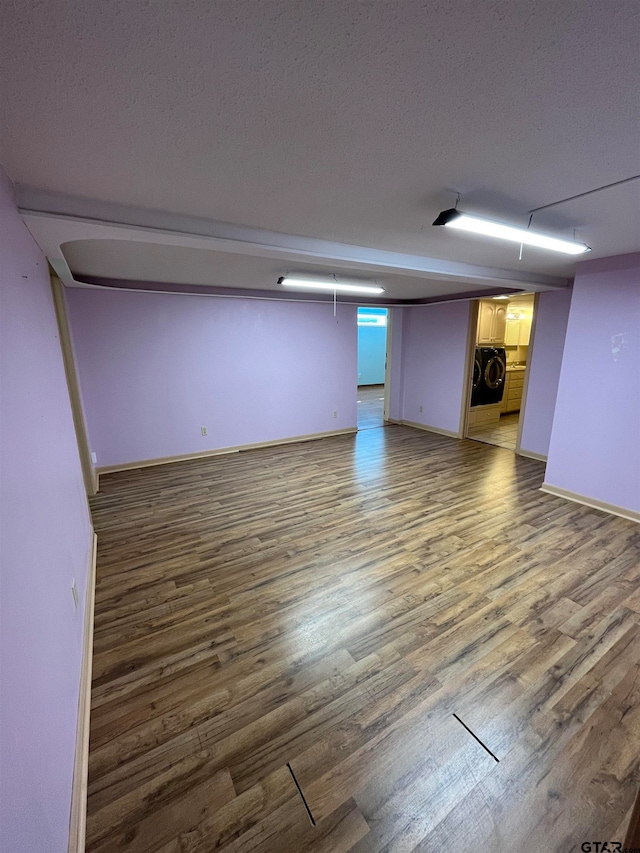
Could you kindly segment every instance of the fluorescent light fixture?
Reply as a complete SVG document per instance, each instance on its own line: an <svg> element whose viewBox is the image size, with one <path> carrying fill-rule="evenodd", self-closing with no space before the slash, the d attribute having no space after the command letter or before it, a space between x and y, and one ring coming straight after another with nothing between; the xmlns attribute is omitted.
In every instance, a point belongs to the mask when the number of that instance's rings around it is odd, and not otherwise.
<svg viewBox="0 0 640 853"><path fill-rule="evenodd" d="M467 214L453 208L441 212L433 223L434 226L445 226L478 234L488 236L568 254L576 255L591 251L590 247L583 243L560 239L525 228L519 228Z"/></svg>
<svg viewBox="0 0 640 853"><path fill-rule="evenodd" d="M500 295L498 296L493 296L492 299L497 300L508 300L510 297L507 295Z"/></svg>
<svg viewBox="0 0 640 853"><path fill-rule="evenodd" d="M278 284L296 289L307 289L317 291L323 291L344 293L367 294L380 294L385 291L382 287L343 282L337 281L332 278L324 280L317 279L315 280L285 276L278 279Z"/></svg>

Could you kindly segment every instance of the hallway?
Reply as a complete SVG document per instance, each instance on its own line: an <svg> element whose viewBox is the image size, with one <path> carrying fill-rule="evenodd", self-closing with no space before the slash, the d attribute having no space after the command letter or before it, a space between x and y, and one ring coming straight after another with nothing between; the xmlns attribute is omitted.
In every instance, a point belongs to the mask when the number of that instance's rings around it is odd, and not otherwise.
<svg viewBox="0 0 640 853"><path fill-rule="evenodd" d="M359 386L357 400L357 428L360 430L382 427L384 424L384 385L371 385L367 386Z"/></svg>

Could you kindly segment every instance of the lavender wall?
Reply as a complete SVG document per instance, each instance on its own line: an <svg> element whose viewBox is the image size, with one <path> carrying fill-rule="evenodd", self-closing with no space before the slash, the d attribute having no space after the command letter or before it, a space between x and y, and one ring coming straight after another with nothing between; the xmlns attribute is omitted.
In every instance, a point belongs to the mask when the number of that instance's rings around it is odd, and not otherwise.
<svg viewBox="0 0 640 853"><path fill-rule="evenodd" d="M357 345L356 306L340 305L335 319L332 305L70 288L66 293L91 446L98 456L98 467L199 452L356 427ZM201 436L201 426L207 427L208 436Z"/></svg>
<svg viewBox="0 0 640 853"><path fill-rule="evenodd" d="M466 364L467 337L470 314L470 303L465 301L405 308L402 333L403 366L403 386L402 419L458 434L459 430Z"/></svg>
<svg viewBox="0 0 640 853"><path fill-rule="evenodd" d="M67 850L82 650L84 606L91 537L90 521L80 466L46 262L17 213L8 179L0 168L0 678L2 698L0 710L0 849L5 853L62 853ZM75 610L70 588L74 578L78 586L81 607Z"/></svg>
<svg viewBox="0 0 640 853"><path fill-rule="evenodd" d="M521 450L545 457L548 453L554 414L571 298L571 290L565 291L547 291L539 294L536 315L534 340L528 356L528 386L521 437Z"/></svg>
<svg viewBox="0 0 640 853"><path fill-rule="evenodd" d="M574 284L545 479L547 484L599 501L640 513L640 253L591 261L580 264Z"/></svg>

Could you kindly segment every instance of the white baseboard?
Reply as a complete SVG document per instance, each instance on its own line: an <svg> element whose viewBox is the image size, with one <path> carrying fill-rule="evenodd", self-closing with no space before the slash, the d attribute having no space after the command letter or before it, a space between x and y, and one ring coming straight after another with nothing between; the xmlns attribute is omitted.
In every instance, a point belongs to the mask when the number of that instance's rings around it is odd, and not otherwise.
<svg viewBox="0 0 640 853"><path fill-rule="evenodd" d="M540 454L535 452L516 448L516 453L521 456L533 459L538 461L547 462L548 457L544 454Z"/></svg>
<svg viewBox="0 0 640 853"><path fill-rule="evenodd" d="M462 436L457 432L447 430L432 426L406 420L402 420L397 423L417 429L434 433L448 437L459 439Z"/></svg>
<svg viewBox="0 0 640 853"><path fill-rule="evenodd" d="M635 522L640 523L640 512L585 496L571 491L560 488L544 482L540 488L543 492L569 500L574 502L618 516Z"/></svg>
<svg viewBox="0 0 640 853"><path fill-rule="evenodd" d="M97 536L92 532L92 540L85 603L82 664L79 699L71 806L68 853L85 853L87 802L90 719L92 671L93 641L95 594L97 547Z"/></svg>
<svg viewBox="0 0 640 853"><path fill-rule="evenodd" d="M97 471L99 475L183 461L206 458L249 450L315 440L336 436L352 434L357 433L357 427L297 436L270 441L213 449L208 451L142 460L117 465L100 467Z"/></svg>

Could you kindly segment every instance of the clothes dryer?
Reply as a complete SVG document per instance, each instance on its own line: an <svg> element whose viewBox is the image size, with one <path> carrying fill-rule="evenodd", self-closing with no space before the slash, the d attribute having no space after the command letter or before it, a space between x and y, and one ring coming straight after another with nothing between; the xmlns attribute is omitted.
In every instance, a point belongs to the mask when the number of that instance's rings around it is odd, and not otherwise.
<svg viewBox="0 0 640 853"><path fill-rule="evenodd" d="M481 388L483 384L482 355L480 347L476 347L473 369L471 401L470 405L473 407L479 405L481 396L482 395Z"/></svg>
<svg viewBox="0 0 640 853"><path fill-rule="evenodd" d="M487 405L501 402L503 396L506 373L506 353L504 347L479 347L480 353L480 363L482 374L482 380L479 386L478 405Z"/></svg>

